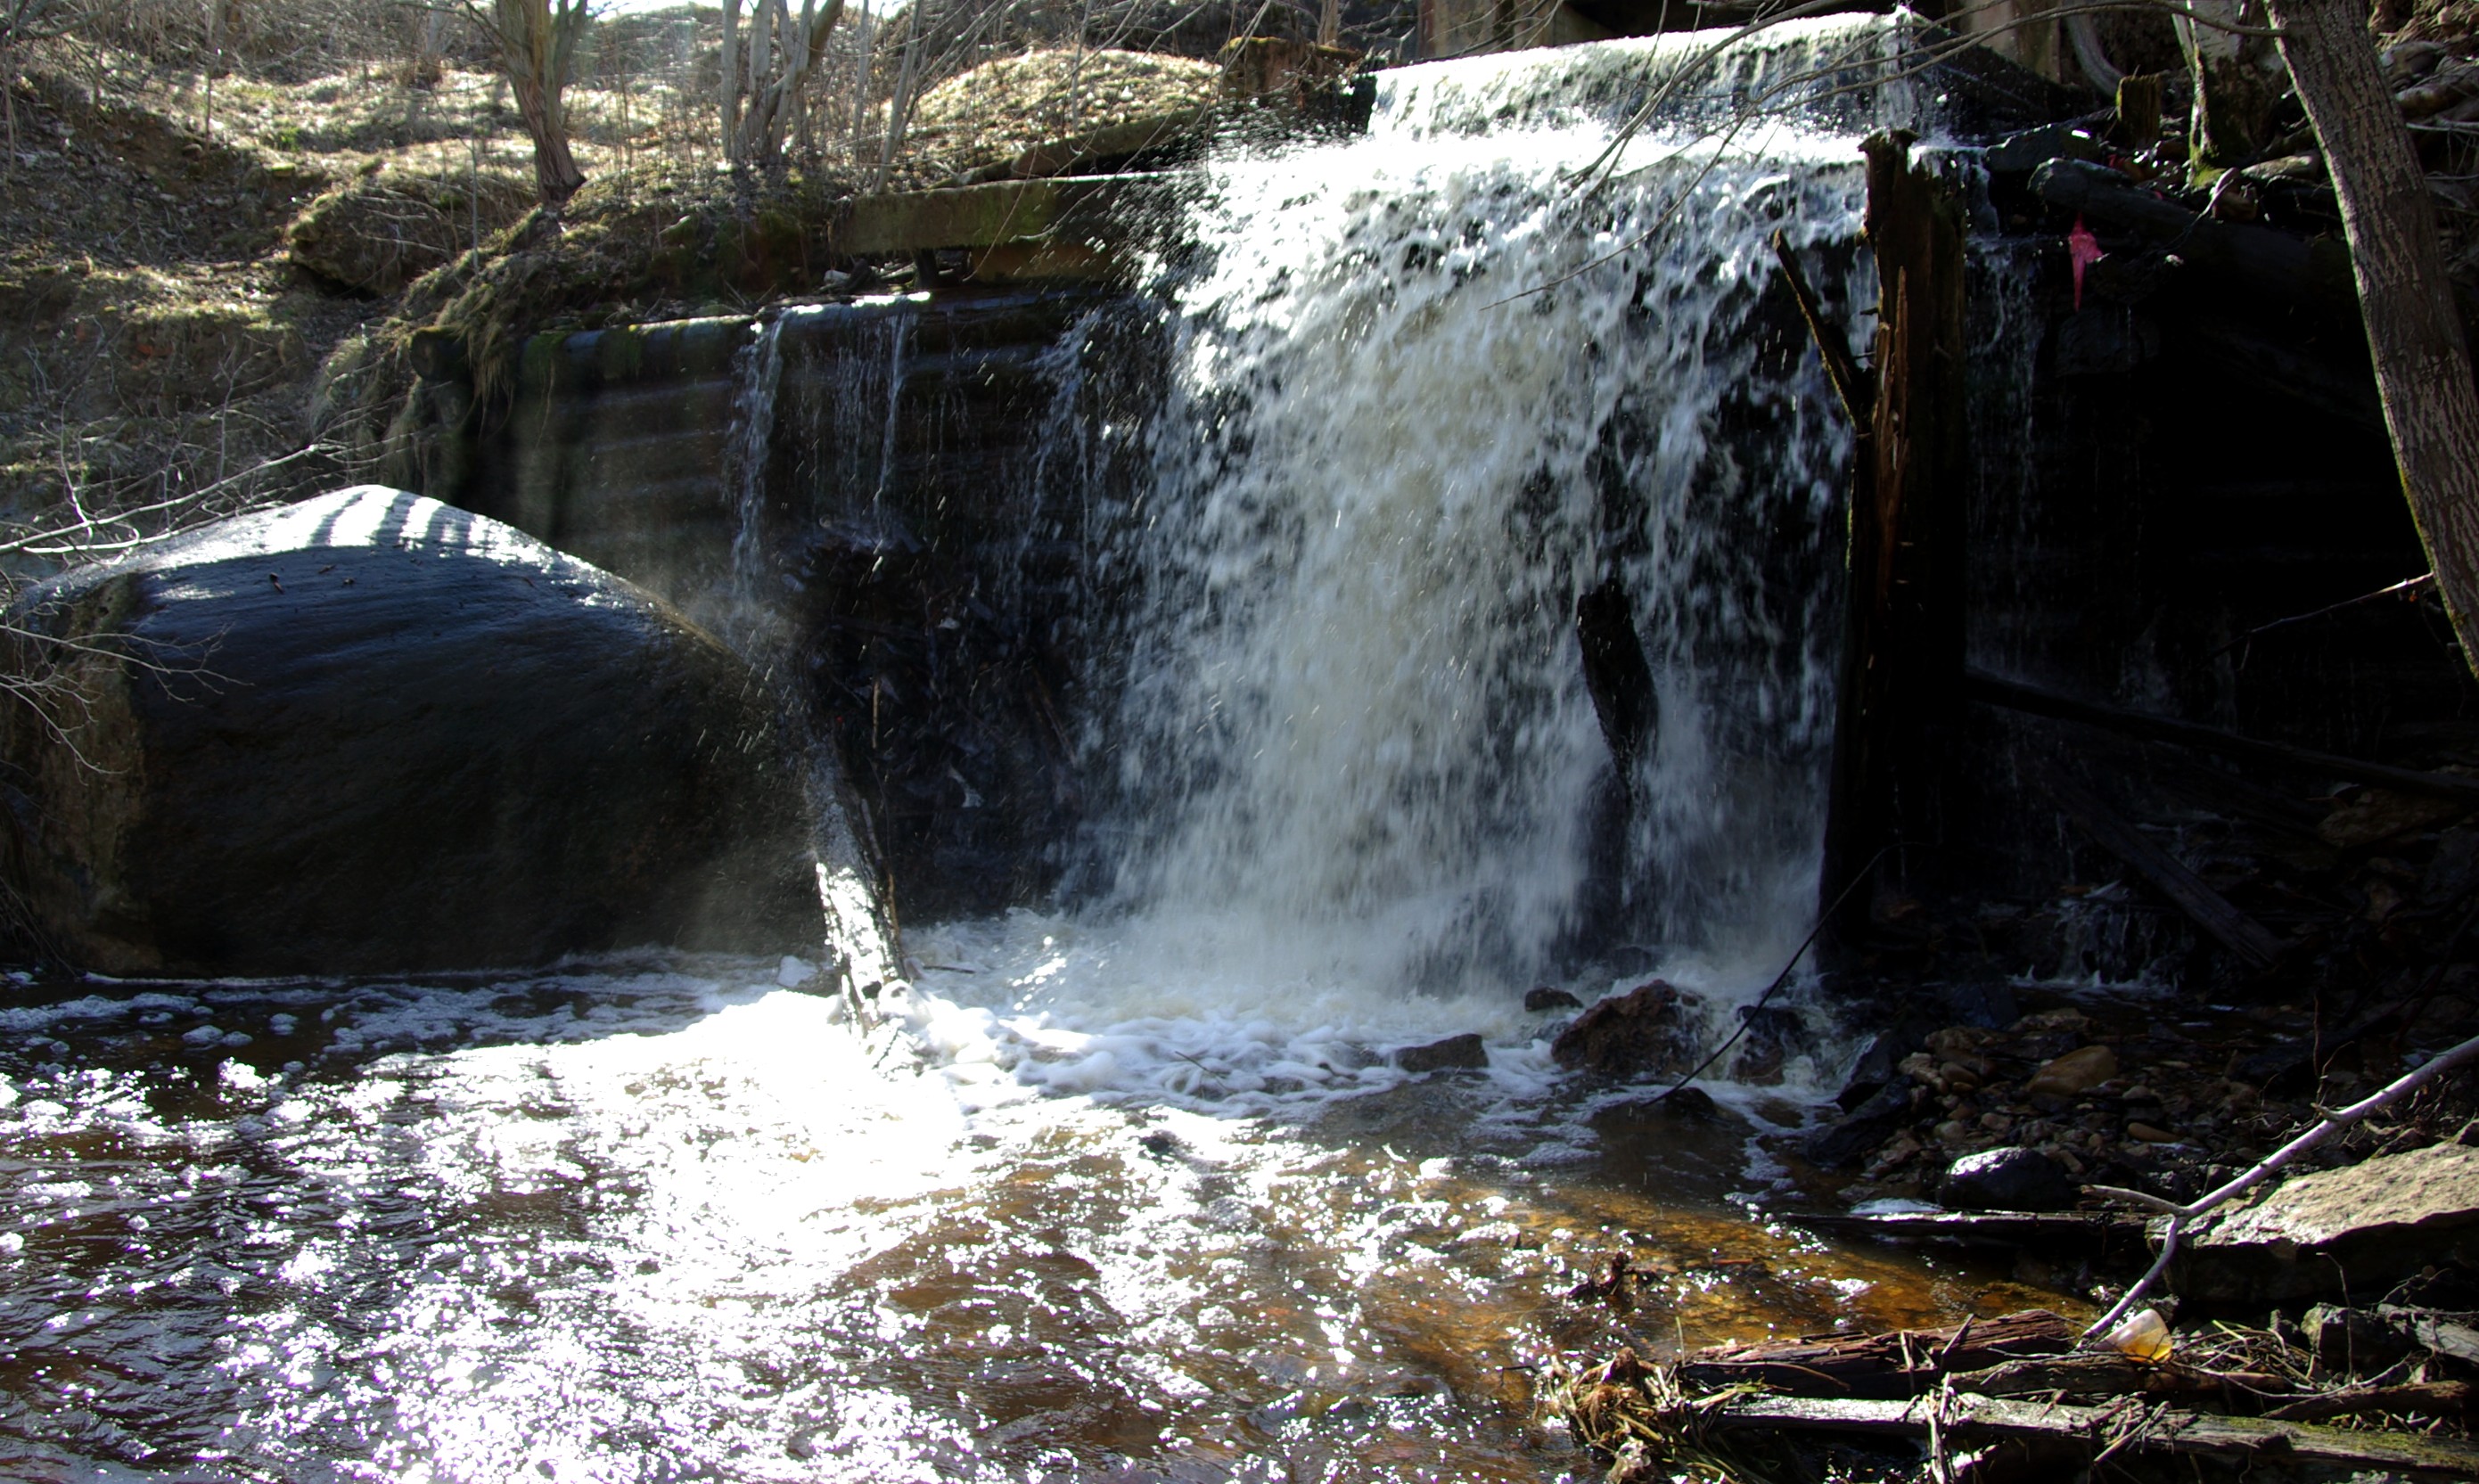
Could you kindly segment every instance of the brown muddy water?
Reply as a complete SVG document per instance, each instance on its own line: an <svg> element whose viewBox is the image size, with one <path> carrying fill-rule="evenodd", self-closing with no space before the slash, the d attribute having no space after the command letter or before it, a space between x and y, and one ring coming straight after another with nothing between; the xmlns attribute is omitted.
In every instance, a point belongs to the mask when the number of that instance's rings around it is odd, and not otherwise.
<svg viewBox="0 0 2479 1484"><path fill-rule="evenodd" d="M1250 1021L1205 1010L1112 1018L1108 954L1031 919L916 940L924 983L866 1028L772 959L616 960L502 981L21 985L0 1062L0 1172L11 1197L0 1241L0 1477L30 1480L1547 1480L1590 1468L1532 1409L1533 1369L1556 1355L1939 1319L2043 1297L1943 1258L1831 1247L1762 1215L1790 1201L1751 1136L1796 1120L1820 1070L1783 1091L1721 1088L1727 1116L1707 1125L1635 1119L1553 1071L1530 1018L1443 1000L1392 1026L1306 1011ZM1420 1030L1485 1029L1493 1068L1408 1079L1374 1058ZM1663 1274L1623 1321L1562 1292L1622 1248ZM1069 1013L1057 986L1088 985Z"/></svg>

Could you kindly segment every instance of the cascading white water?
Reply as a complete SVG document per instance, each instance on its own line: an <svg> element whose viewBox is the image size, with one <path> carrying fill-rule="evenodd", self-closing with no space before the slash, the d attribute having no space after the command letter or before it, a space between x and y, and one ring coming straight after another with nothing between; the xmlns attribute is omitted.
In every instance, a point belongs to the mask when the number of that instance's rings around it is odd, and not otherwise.
<svg viewBox="0 0 2479 1484"><path fill-rule="evenodd" d="M1594 911L1587 889L1611 761L1581 675L1574 617L1577 595L1612 578L1628 591L1660 694L1658 745L1638 763L1627 838L1610 850L1619 931L1666 951L1784 953L1811 911L1836 626L1830 525L1849 440L1808 352L1764 318L1778 230L1842 299L1862 197L1854 138L1812 115L1776 115L1728 138L1641 139L1593 189L1576 180L1612 144L1614 124L1709 38L1477 60L1384 73L1367 137L1217 164L1190 222L1199 263L1166 277L1171 378L1110 569L1136 596L1113 647L1126 657L1122 700L1097 722L1093 751L1119 790L1111 890L1131 940L1264 985L1345 981L1376 991L1519 989L1551 970ZM1879 46L1886 22L1818 24L1721 69L1723 91L1744 97Z"/></svg>

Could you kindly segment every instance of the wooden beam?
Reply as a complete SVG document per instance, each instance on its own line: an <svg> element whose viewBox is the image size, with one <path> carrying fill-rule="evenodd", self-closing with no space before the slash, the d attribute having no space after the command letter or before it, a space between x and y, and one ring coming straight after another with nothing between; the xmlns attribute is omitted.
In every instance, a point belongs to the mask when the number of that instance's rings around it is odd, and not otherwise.
<svg viewBox="0 0 2479 1484"><path fill-rule="evenodd" d="M1958 716L1962 640L1963 495L1966 478L1963 217L1953 191L1932 172L1910 163L1908 133L1895 130L1866 140L1866 232L1880 284L1868 427L1855 460L1849 512L1845 643L1820 894L1827 911L1866 871L1886 880L1888 847L1936 842L1943 834L1943 784ZM1828 925L1830 940L1846 946L1866 935L1878 891L1853 891Z"/></svg>
<svg viewBox="0 0 2479 1484"><path fill-rule="evenodd" d="M1849 348L1848 339L1841 329L1825 322L1822 308L1789 246L1784 233L1777 229L1771 241L1780 272L1818 350L1821 361L1848 420L1864 444L1872 425L1875 388Z"/></svg>
<svg viewBox="0 0 2479 1484"><path fill-rule="evenodd" d="M2227 901L2205 881L2059 770L2039 769L2042 788L2085 833L2136 872L2208 934L2259 971L2271 966L2283 952L2283 942L2258 922Z"/></svg>
<svg viewBox="0 0 2479 1484"><path fill-rule="evenodd" d="M2024 713L2083 723L2130 735L2169 742L2230 758L2239 758L2479 806L2479 778L2405 769L2244 736L2210 727L2088 702L1968 668L1963 672L1964 692L1975 702Z"/></svg>

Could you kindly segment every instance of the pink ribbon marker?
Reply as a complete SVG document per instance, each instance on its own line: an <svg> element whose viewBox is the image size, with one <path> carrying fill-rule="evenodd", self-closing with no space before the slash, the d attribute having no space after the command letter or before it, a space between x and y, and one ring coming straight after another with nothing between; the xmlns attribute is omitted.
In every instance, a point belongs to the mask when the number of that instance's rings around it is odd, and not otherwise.
<svg viewBox="0 0 2479 1484"><path fill-rule="evenodd" d="M2072 268L2074 307L2080 311L2086 269L2107 256L2080 215L2066 237Z"/></svg>

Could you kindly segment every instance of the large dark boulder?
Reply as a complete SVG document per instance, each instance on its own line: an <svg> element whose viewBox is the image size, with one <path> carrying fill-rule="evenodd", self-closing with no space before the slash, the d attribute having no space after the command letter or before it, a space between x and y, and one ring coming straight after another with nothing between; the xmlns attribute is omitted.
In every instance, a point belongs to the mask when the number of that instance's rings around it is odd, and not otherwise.
<svg viewBox="0 0 2479 1484"><path fill-rule="evenodd" d="M537 963L568 953L641 944L815 950L821 920L802 768L784 753L765 689L735 655L649 594L498 523L399 491L365 486L226 521L107 564L70 572L29 590L15 607L13 674L48 683L36 705L12 698L0 722L1 854L25 929L67 962L109 973L211 975L389 971Z"/></svg>
<svg viewBox="0 0 2479 1484"><path fill-rule="evenodd" d="M1944 1175L1938 1193L1944 1205L1955 1210L2041 1213L2067 1210L2075 1205L2081 1189L2059 1163L2038 1150L2020 1147L2004 1147L1968 1154L1955 1161Z"/></svg>

